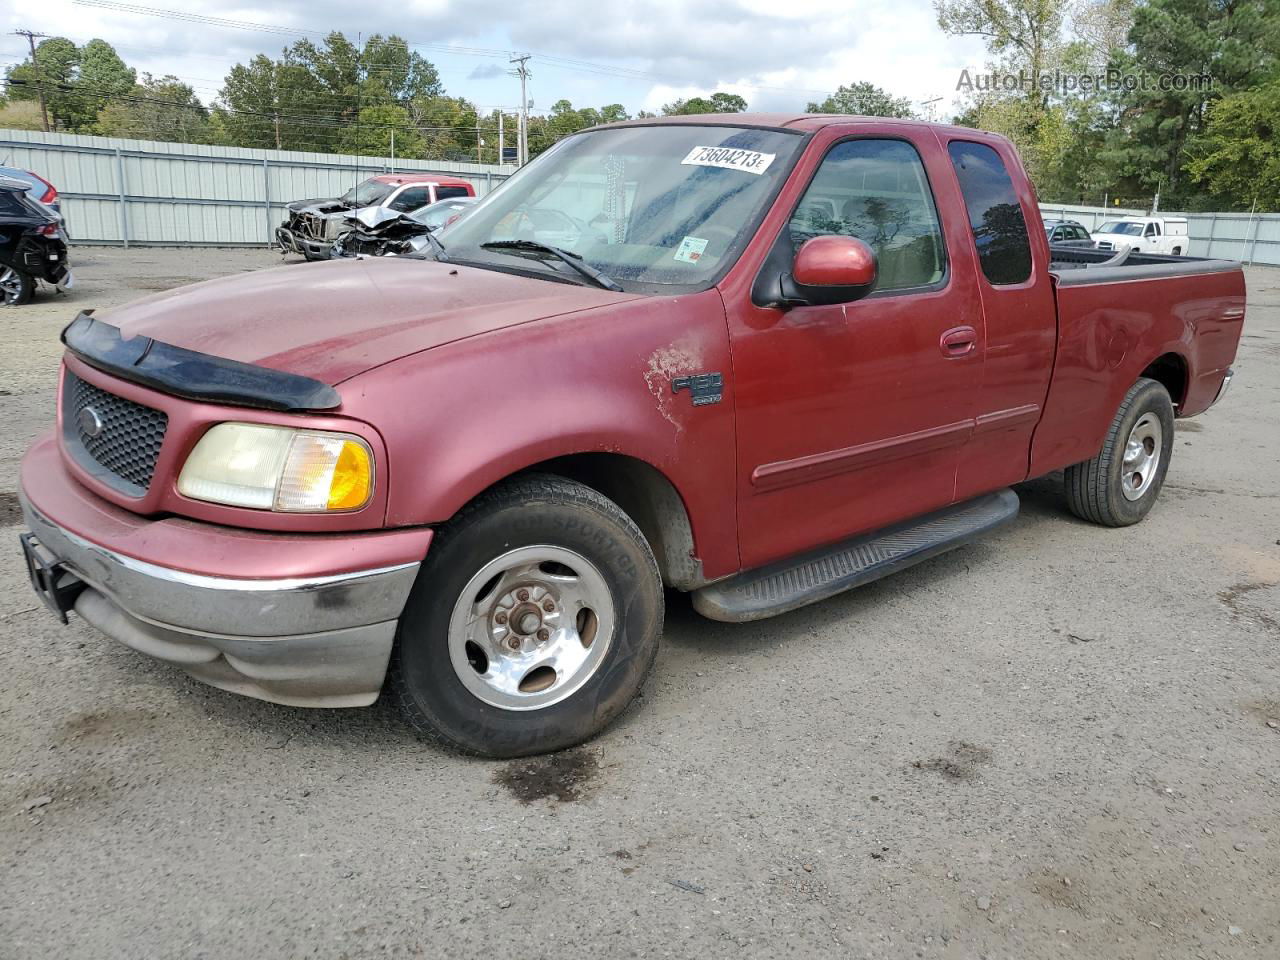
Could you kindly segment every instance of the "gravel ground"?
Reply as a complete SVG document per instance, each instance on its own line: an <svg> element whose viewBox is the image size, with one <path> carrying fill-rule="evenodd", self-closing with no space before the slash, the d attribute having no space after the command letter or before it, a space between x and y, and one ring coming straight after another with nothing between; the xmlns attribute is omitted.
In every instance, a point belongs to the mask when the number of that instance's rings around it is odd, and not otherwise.
<svg viewBox="0 0 1280 960"><path fill-rule="evenodd" d="M74 251L78 289L2 315L10 336L0 362L0 520L7 543L0 561L0 958L473 956L715 956L1263 958L1280 956L1280 777L1280 585L1280 271L1249 270L1250 313L1231 397L1203 418L1181 423L1163 500L1141 526L1113 532L1078 522L1063 510L1059 477L1024 486L1022 519L989 539L840 598L756 625L732 626L701 620L682 596L671 595L664 647L643 699L595 743L563 755L500 765L446 755L414 740L389 707L323 712L274 706L215 691L102 638L78 622L62 628L35 602L15 542L17 457L51 418L59 329L77 311L196 279L278 263L268 251L80 250Z"/></svg>

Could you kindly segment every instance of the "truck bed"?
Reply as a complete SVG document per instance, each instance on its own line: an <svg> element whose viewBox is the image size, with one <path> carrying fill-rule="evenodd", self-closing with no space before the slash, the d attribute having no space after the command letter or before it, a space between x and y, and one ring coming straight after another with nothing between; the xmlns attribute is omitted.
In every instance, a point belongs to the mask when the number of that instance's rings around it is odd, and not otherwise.
<svg viewBox="0 0 1280 960"><path fill-rule="evenodd" d="M1050 244L1050 270L1058 286L1116 282L1125 280L1146 279L1239 270L1240 266L1237 262L1215 259L1133 252L1126 256L1107 251L1084 247Z"/></svg>
<svg viewBox="0 0 1280 960"><path fill-rule="evenodd" d="M1134 253L1121 260L1107 251L1051 245L1051 266L1057 310L1058 344L1050 387L1033 443L1031 475L1037 476L1093 457L1100 449L1113 416L1129 387L1142 375L1159 379L1168 386L1178 416L1193 416L1212 405L1236 353L1245 314L1245 283L1239 262L1181 256Z"/></svg>

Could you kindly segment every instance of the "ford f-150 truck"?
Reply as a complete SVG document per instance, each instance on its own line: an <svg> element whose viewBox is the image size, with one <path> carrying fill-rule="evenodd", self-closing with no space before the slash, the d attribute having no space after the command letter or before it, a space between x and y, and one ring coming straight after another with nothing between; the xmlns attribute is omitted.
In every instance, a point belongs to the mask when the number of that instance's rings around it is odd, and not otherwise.
<svg viewBox="0 0 1280 960"><path fill-rule="evenodd" d="M424 257L332 261L300 273L290 267L209 281L74 319L66 329L56 425L22 461L23 543L34 586L60 618L72 611L104 634L225 689L293 706L364 706L388 690L417 729L452 748L495 757L565 748L598 732L630 703L653 664L663 623L664 586L691 593L694 608L715 620L746 621L784 612L910 565L1015 519L1018 483L1064 469L1067 506L1078 516L1109 527L1136 523L1152 509L1171 461L1175 419L1205 412L1226 390L1243 323L1246 290L1238 263L1049 246L1029 182L1009 141L971 129L847 116L730 115L645 120L591 129L563 139L443 231ZM564 219L590 225L572 238L553 226Z"/></svg>

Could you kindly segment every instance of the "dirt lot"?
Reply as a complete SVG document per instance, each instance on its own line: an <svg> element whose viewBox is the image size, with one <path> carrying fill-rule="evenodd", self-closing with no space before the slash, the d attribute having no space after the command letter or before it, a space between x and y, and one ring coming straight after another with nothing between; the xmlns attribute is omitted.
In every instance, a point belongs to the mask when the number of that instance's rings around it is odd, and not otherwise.
<svg viewBox="0 0 1280 960"><path fill-rule="evenodd" d="M597 742L565 755L504 765L456 758L415 741L388 707L318 713L250 701L199 685L76 624L62 628L36 603L20 566L14 496L20 451L50 421L60 328L79 308L114 303L196 278L277 264L267 251L77 250L74 293L3 313L8 345L0 357L0 525L0 810L0 958L499 956L804 956L998 958L1273 958L1280 955L1280 669L1280 271L1250 270L1250 314L1232 396L1203 418L1181 423L1164 498L1144 524L1120 532L1091 527L1065 514L1056 478L1025 486L1021 520L990 539L824 604L747 627L709 623L672 595L663 650L643 700Z"/></svg>

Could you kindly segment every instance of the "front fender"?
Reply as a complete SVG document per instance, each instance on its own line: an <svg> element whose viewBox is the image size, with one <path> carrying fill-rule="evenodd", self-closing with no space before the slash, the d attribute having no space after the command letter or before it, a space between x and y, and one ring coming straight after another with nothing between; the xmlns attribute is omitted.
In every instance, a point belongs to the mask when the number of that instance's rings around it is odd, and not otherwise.
<svg viewBox="0 0 1280 960"><path fill-rule="evenodd" d="M387 444L388 526L442 523L488 487L532 465L558 457L582 453L615 453L648 463L672 483L688 510L697 554L709 578L738 569L734 490L734 403L727 330L722 300L714 290L690 296L645 298L498 330L400 359L340 385L344 412L375 424ZM721 373L724 385L720 399L694 406L690 390L673 391L672 379L702 373Z"/></svg>

